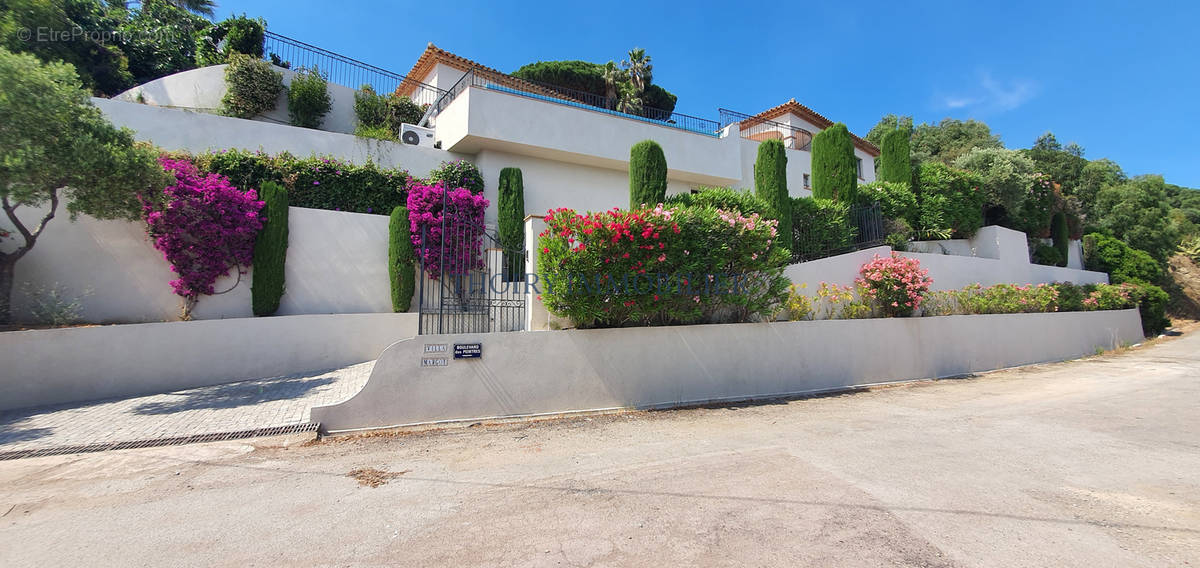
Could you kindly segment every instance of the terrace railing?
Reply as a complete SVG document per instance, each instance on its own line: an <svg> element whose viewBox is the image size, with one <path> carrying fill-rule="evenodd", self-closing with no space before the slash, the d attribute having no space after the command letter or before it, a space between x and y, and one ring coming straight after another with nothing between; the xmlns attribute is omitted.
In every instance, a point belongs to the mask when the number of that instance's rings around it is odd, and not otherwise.
<svg viewBox="0 0 1200 568"><path fill-rule="evenodd" d="M880 205L875 203L870 205L852 206L841 223L830 224L822 223L795 223L793 229L792 263L803 262L847 253L884 244L886 236Z"/></svg>
<svg viewBox="0 0 1200 568"><path fill-rule="evenodd" d="M442 111L467 87L476 87L614 115L715 137L719 135L721 124L715 121L649 107L622 109L619 99L602 96L596 94L518 78L485 70L477 69L470 71L430 107L422 124Z"/></svg>
<svg viewBox="0 0 1200 568"><path fill-rule="evenodd" d="M414 87L410 98L419 105L433 104L445 92L397 73L278 34L268 31L264 31L264 55L272 62L292 69L317 67L329 82L357 89L364 84L370 84L377 93L384 94L392 93L403 83Z"/></svg>
<svg viewBox="0 0 1200 568"><path fill-rule="evenodd" d="M798 150L811 151L811 146L813 134L805 129L774 121L763 119L722 108L719 110L722 128L732 124L737 124L739 128L741 137L754 140L762 141L770 139L777 139L783 141L785 147Z"/></svg>

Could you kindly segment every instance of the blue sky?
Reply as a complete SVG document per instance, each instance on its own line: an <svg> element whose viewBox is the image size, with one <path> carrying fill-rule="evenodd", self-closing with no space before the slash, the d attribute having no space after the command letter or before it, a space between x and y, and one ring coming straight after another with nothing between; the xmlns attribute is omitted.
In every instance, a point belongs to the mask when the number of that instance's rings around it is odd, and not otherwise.
<svg viewBox="0 0 1200 568"><path fill-rule="evenodd" d="M227 0L218 5L218 18L237 13L265 17L271 30L397 72L406 73L428 42L506 72L536 60L580 59L598 62L621 59L631 46L644 47L654 60L654 81L679 96L678 112L715 119L719 106L751 114L793 98L862 135L885 113L912 114L917 122L936 122L945 117L983 119L1010 148L1029 147L1040 133L1052 130L1061 142L1075 141L1086 148L1086 158L1113 158L1130 174L1159 173L1170 183L1200 188L1200 49L1194 36L1200 8L1191 2L953 2L753 2L628 3L612 2L338 2Z"/></svg>

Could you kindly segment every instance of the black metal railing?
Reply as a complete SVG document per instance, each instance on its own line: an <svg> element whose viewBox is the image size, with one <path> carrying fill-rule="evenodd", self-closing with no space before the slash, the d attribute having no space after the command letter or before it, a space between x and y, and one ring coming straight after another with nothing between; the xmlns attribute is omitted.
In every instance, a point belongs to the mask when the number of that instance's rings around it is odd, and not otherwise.
<svg viewBox="0 0 1200 568"><path fill-rule="evenodd" d="M620 99L602 96L591 93L523 79L487 71L471 70L431 106L424 120L436 116L465 89L473 86L609 114L621 117L635 119L711 136L718 136L721 128L720 122L650 107L623 108Z"/></svg>
<svg viewBox="0 0 1200 568"><path fill-rule="evenodd" d="M394 92L402 83L415 86L409 96L416 103L422 105L431 104L444 94L439 89L398 73L393 72L269 31L264 31L264 57L278 65L282 65L293 69L317 67L329 82L357 89L364 84L370 84L377 93L386 94Z"/></svg>
<svg viewBox="0 0 1200 568"><path fill-rule="evenodd" d="M810 151L813 137L813 133L805 129L774 121L757 118L753 116L722 108L719 109L721 128L733 124L739 125L740 137L755 140L762 141L770 139L777 139L783 141L785 147L798 150Z"/></svg>
<svg viewBox="0 0 1200 568"><path fill-rule="evenodd" d="M794 219L793 226L793 236L792 263L803 262L856 251L884 244L886 236L880 204L875 204L849 207L845 215L831 214L828 218Z"/></svg>

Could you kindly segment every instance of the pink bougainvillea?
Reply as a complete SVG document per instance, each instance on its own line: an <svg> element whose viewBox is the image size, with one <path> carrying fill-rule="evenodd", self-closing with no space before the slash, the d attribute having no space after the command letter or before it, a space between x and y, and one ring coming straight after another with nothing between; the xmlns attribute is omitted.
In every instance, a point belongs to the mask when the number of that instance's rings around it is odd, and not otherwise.
<svg viewBox="0 0 1200 568"><path fill-rule="evenodd" d="M860 268L860 275L856 282L862 290L863 296L873 302L884 317L909 316L919 307L933 280L928 277L928 270L921 268L918 260L893 252L890 257L882 257L875 255L873 259Z"/></svg>
<svg viewBox="0 0 1200 568"><path fill-rule="evenodd" d="M487 199L464 188L446 189L442 181L430 185L415 183L410 187L407 202L412 240L416 254L430 279L437 279L444 273L452 275L464 275L471 271L483 268L482 247L484 235L484 213L489 204Z"/></svg>
<svg viewBox="0 0 1200 568"><path fill-rule="evenodd" d="M143 209L149 235L156 249L160 250L179 278L169 282L175 293L184 298L183 318L188 319L199 295L213 294L215 281L235 267L240 271L252 262L254 239L263 225L259 214L263 206L254 190L243 191L231 185L226 177L216 174L201 174L191 162L164 157L159 160L164 169L175 174L175 182L164 190L165 205L145 203Z"/></svg>

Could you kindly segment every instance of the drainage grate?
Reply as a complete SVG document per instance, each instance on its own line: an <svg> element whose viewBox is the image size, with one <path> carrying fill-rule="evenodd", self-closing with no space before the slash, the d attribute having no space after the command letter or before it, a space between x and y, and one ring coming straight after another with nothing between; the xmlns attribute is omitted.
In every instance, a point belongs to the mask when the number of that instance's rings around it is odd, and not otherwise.
<svg viewBox="0 0 1200 568"><path fill-rule="evenodd" d="M0 461L38 457L128 449L183 445L188 444L222 441L317 431L319 424L311 422L299 424L237 431L131 441L62 446L0 452Z"/></svg>

